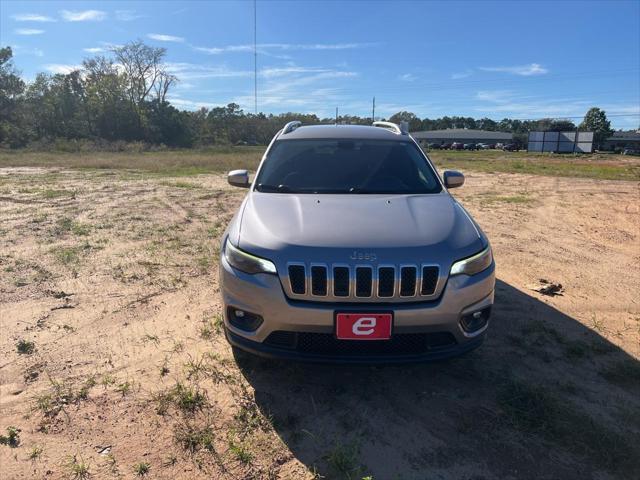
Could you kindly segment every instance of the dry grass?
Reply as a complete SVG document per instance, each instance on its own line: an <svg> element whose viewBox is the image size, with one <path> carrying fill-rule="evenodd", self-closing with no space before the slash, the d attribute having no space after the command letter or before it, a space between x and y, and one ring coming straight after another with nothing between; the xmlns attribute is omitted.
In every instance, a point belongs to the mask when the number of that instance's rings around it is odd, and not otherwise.
<svg viewBox="0 0 640 480"><path fill-rule="evenodd" d="M164 152L144 154L99 154L94 159L78 154L0 154L0 165L12 160L54 169L2 172L0 176L0 213L4 220L0 237L0 304L7 333L0 340L3 405L1 460L6 478L34 477L71 478L266 478L301 479L422 478L587 478L591 476L630 478L638 469L639 400L638 391L637 315L631 311L636 278L631 273L625 285L597 282L610 265L633 264L632 212L637 184L501 175L472 174L461 194L462 201L493 238L500 278L492 334L484 348L462 359L437 364L395 367L311 366L234 357L223 336L217 272L218 245L225 227L246 192L230 188L220 174L189 175L241 167L255 168L261 149L243 148L220 152ZM565 297L541 300L525 286L540 269L569 282ZM540 242L561 229L560 247ZM606 300L628 304L629 313L607 307ZM544 222L564 212L573 215L550 226ZM580 268L585 284L568 267ZM590 283L598 286L599 296L589 290ZM609 251L621 256L600 258Z"/></svg>

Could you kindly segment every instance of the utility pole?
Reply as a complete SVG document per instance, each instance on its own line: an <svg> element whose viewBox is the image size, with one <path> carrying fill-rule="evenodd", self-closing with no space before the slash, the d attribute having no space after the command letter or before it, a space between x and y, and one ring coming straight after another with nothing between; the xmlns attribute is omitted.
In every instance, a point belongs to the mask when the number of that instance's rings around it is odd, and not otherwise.
<svg viewBox="0 0 640 480"><path fill-rule="evenodd" d="M336 112L335 123L337 126L338 122L338 107L336 107Z"/></svg>
<svg viewBox="0 0 640 480"><path fill-rule="evenodd" d="M375 95L373 98L372 115L372 123L375 122Z"/></svg>
<svg viewBox="0 0 640 480"><path fill-rule="evenodd" d="M254 0L254 61L254 104L255 114L258 115L257 92L257 0Z"/></svg>

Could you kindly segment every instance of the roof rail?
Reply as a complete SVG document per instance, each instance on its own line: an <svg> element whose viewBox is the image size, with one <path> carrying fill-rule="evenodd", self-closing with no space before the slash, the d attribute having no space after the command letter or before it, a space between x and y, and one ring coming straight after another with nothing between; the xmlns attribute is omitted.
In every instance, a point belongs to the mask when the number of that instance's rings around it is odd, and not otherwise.
<svg viewBox="0 0 640 480"><path fill-rule="evenodd" d="M281 135L287 134L293 131L302 125L302 121L293 121L289 122L283 127Z"/></svg>
<svg viewBox="0 0 640 480"><path fill-rule="evenodd" d="M381 121L375 121L372 126L385 128L393 131L394 133L402 135L408 135L408 126L406 122L402 122L400 126L396 124L391 122Z"/></svg>

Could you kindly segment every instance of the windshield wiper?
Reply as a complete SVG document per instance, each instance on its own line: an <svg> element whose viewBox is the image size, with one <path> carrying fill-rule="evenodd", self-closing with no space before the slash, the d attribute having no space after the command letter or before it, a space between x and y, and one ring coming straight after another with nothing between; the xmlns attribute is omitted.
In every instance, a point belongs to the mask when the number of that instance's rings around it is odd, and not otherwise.
<svg viewBox="0 0 640 480"><path fill-rule="evenodd" d="M275 186L276 185L263 184L261 183L256 186L256 190L261 192L274 193L293 193L293 190L288 186L283 184Z"/></svg>

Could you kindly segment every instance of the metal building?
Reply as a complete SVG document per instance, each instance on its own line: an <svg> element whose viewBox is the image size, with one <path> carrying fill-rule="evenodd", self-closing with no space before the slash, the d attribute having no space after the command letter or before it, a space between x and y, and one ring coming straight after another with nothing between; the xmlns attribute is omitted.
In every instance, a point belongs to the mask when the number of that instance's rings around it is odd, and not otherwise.
<svg viewBox="0 0 640 480"><path fill-rule="evenodd" d="M573 153L591 153L593 149L593 132L577 132L529 132L528 145L528 152Z"/></svg>

